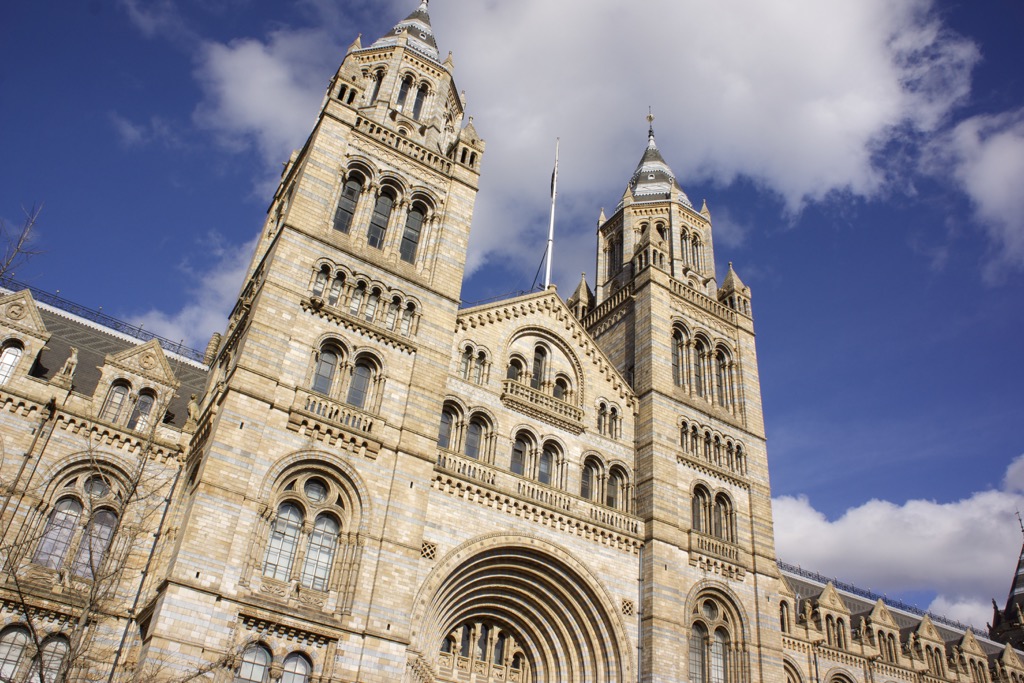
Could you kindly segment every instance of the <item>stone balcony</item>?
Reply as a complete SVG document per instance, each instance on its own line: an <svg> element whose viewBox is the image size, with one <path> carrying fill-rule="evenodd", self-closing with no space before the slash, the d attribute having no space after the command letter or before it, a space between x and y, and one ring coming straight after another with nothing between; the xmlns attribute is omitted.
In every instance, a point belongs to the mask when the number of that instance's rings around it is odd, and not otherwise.
<svg viewBox="0 0 1024 683"><path fill-rule="evenodd" d="M582 409L545 393L536 390L524 383L515 380L507 379L502 382L501 400L507 406L567 430L575 434L581 433L584 428L582 423L584 414Z"/></svg>
<svg viewBox="0 0 1024 683"><path fill-rule="evenodd" d="M378 417L317 393L298 388L288 416L288 429L325 441L332 445L374 459L381 448L383 421Z"/></svg>
<svg viewBox="0 0 1024 683"><path fill-rule="evenodd" d="M689 542L690 564L694 566L700 566L705 569L741 581L746 572L746 567L749 563L747 553L743 552L740 547L733 543L693 530L689 530Z"/></svg>

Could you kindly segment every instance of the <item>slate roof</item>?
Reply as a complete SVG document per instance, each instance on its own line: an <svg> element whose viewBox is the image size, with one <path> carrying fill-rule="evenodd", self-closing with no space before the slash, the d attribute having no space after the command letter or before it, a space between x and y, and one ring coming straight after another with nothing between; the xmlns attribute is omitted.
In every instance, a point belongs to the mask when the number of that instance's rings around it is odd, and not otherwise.
<svg viewBox="0 0 1024 683"><path fill-rule="evenodd" d="M438 49L427 10L428 4L427 0L422 0L418 8L400 22L389 32L373 43L368 49L397 44L399 36L404 32L408 33L408 46L418 52L436 62L440 62Z"/></svg>

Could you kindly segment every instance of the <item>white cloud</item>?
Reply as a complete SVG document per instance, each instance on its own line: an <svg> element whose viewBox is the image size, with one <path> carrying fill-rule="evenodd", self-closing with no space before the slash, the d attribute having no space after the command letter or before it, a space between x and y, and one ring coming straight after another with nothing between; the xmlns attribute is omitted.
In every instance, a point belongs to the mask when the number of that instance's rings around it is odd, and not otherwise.
<svg viewBox="0 0 1024 683"><path fill-rule="evenodd" d="M961 500L945 503L923 500L912 500L899 504L875 499L846 511L839 519L829 520L804 497L780 497L773 501L777 551L781 559L877 592L934 591L938 594L929 609L982 628L991 617L990 599L1004 599L1015 569L1021 539L1015 513L1024 503L1021 490L1024 454L1009 465L1003 490L981 491Z"/></svg>
<svg viewBox="0 0 1024 683"><path fill-rule="evenodd" d="M1024 184L1024 109L997 115L980 115L969 118L957 124L951 132L936 139L931 148L932 155L930 160L933 170L942 173L950 166L956 182L972 201L978 219L987 227L997 256L988 275L994 275L1007 266L1018 266L1024 263L1024 192L1020 192Z"/></svg>
<svg viewBox="0 0 1024 683"><path fill-rule="evenodd" d="M225 245L217 235L211 235L206 250L213 258L209 266L200 271L186 266L185 270L191 277L191 285L188 289L185 302L177 311L169 312L154 309L130 317L131 322L172 341L184 340L185 345L203 351L213 333L223 331L226 319L236 300L245 276L256 243L255 239L240 245Z"/></svg>

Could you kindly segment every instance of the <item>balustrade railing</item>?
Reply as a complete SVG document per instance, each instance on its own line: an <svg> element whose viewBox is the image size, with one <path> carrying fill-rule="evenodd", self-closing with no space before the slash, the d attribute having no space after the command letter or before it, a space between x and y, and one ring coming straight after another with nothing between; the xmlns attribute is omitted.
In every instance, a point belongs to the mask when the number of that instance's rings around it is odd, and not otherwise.
<svg viewBox="0 0 1024 683"><path fill-rule="evenodd" d="M583 410L566 402L534 389L530 386L515 380L508 379L503 381L503 391L505 396L525 402L559 418L577 423L582 422L583 416Z"/></svg>
<svg viewBox="0 0 1024 683"><path fill-rule="evenodd" d="M736 322L736 312L728 307L682 283L672 279L671 285L673 293L695 304L709 312L732 323Z"/></svg>
<svg viewBox="0 0 1024 683"><path fill-rule="evenodd" d="M490 468L476 460L455 454L449 451L441 450L438 457L438 466L444 469L464 477L477 480L492 486L496 484L496 473Z"/></svg>
<svg viewBox="0 0 1024 683"><path fill-rule="evenodd" d="M690 533L690 550L699 552L728 562L735 563L739 562L740 558L740 551L736 546L728 542L691 530Z"/></svg>
<svg viewBox="0 0 1024 683"><path fill-rule="evenodd" d="M374 417L349 405L332 400L322 395L303 390L297 390L293 409L329 423L371 434L375 421Z"/></svg>

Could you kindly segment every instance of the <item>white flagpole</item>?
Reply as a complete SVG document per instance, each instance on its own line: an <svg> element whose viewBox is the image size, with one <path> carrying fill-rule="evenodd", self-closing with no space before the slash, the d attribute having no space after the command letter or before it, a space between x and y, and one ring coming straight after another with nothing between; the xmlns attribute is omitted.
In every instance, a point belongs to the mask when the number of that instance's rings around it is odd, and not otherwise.
<svg viewBox="0 0 1024 683"><path fill-rule="evenodd" d="M554 228L555 209L557 194L557 183L558 165L559 147L560 139L556 137L556 155L551 187L551 207L549 231L547 250L545 282L545 290L550 286L551 278L551 265L553 250Z"/></svg>

